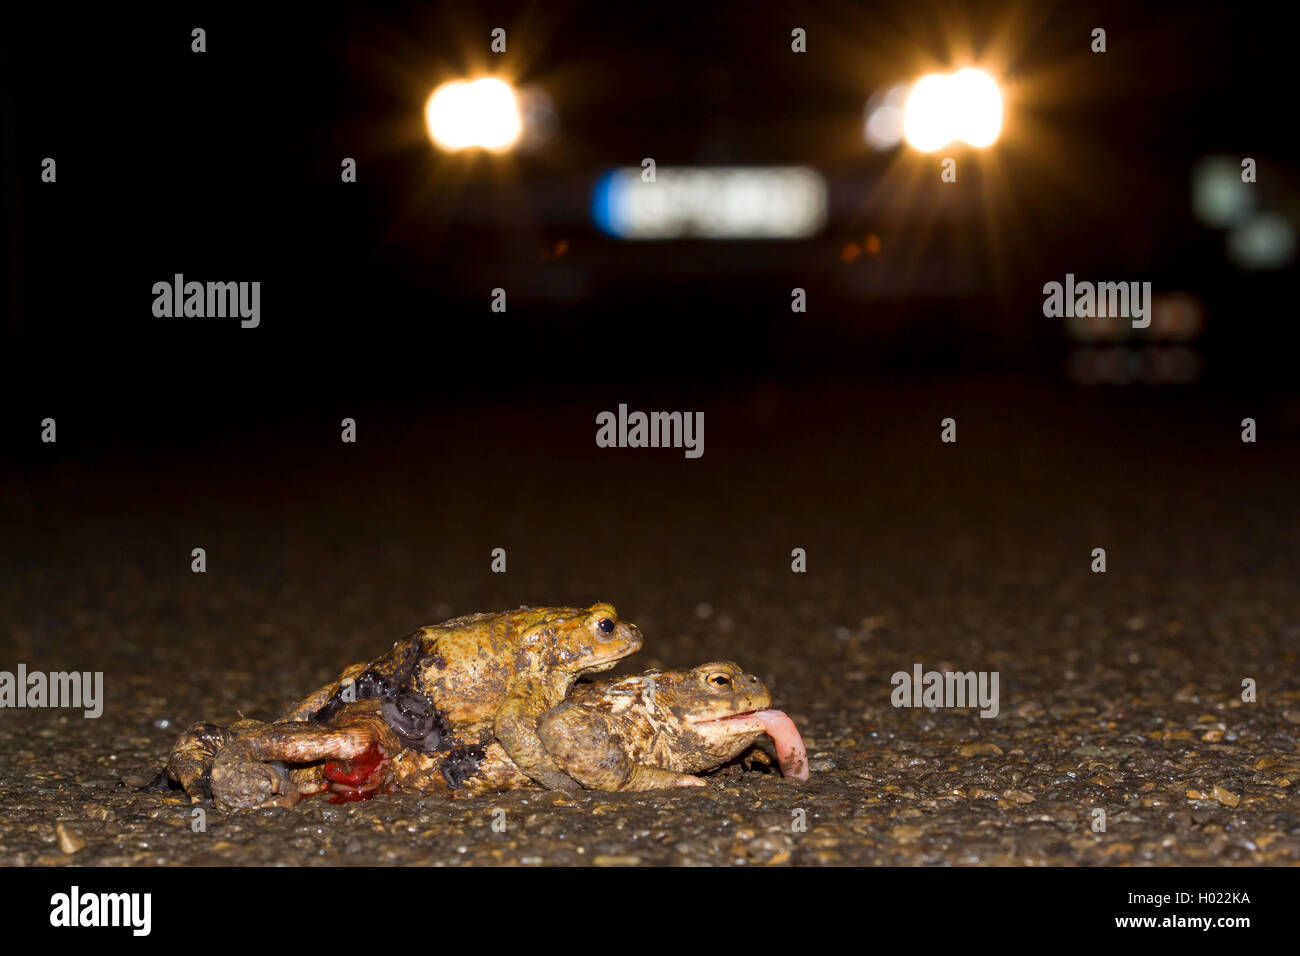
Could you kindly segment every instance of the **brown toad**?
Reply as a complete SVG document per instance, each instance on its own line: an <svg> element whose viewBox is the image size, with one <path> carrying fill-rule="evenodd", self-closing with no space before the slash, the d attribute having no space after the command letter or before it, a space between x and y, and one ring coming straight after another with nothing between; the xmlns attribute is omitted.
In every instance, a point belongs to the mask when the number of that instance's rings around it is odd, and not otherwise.
<svg viewBox="0 0 1300 956"><path fill-rule="evenodd" d="M808 780L807 754L797 729L785 713L768 709L772 696L761 680L726 660L683 670L655 670L620 679L577 685L566 701L550 709L538 722L538 734L544 746L566 774L588 788L612 791L635 791L677 786L700 786L705 782L696 773L716 768L747 751L764 733L772 737L783 775ZM393 764L403 786L438 787L440 778L473 793L530 786L531 781L498 745L489 744L471 774L449 773L437 756L403 752Z"/></svg>
<svg viewBox="0 0 1300 956"><path fill-rule="evenodd" d="M698 773L715 768L745 753L764 733L772 738L783 775L805 781L809 775L805 748L795 725L784 712L769 709L771 694L763 682L730 661L708 663L688 670L652 671L619 680L579 686L564 703L550 709L538 723L539 738L567 773L586 787L604 790L641 790L672 786L702 786Z"/></svg>
<svg viewBox="0 0 1300 956"><path fill-rule="evenodd" d="M577 788L538 739L537 721L545 711L562 701L579 675L606 670L642 646L641 634L634 625L619 620L614 606L599 602L589 608L532 608L464 616L410 634L379 659L347 667L337 680L288 707L275 724L242 721L225 728L200 722L187 730L169 756L167 771L196 800L211 791L218 804L229 807L288 806L318 788L321 766L285 767L334 760L336 792L355 799L378 790L390 757L403 753L435 754L450 767L472 763L485 746L494 742L527 778L551 789ZM340 769L339 761L358 762L364 770L354 767Z"/></svg>
<svg viewBox="0 0 1300 956"><path fill-rule="evenodd" d="M575 687L570 697L542 715L537 724L538 736L565 776L593 789L629 791L704 784L695 774L720 766L747 751L763 733L772 737L783 774L802 780L809 778L805 748L794 724L783 712L767 709L771 696L762 682L732 662L715 662L687 670L657 671ZM382 715L380 699L346 703L323 725L293 721L270 724L245 720L225 728L196 724L173 752L171 766L189 779L210 778L212 794L220 807L242 806L248 778L278 777L280 797L264 805L288 805L313 793L328 792L336 802L363 799L390 789L437 790L456 796L535 786L535 780L517 766L499 742L431 753L404 746Z"/></svg>

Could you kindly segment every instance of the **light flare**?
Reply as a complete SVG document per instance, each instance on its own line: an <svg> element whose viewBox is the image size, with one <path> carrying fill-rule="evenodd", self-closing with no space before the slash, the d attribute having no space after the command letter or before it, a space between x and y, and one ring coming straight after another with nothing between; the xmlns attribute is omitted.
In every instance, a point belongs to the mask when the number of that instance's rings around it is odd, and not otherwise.
<svg viewBox="0 0 1300 956"><path fill-rule="evenodd" d="M959 139L979 149L995 143L1001 131L1003 111L1002 95L995 81L984 71L968 67L951 74L928 74L913 84L903 108L903 136L909 145L921 152L933 152Z"/></svg>
<svg viewBox="0 0 1300 956"><path fill-rule="evenodd" d="M494 152L505 152L517 143L524 128L517 95L511 85L498 78L485 77L480 79L450 81L439 86L430 97L425 107L425 119L430 136L439 147L449 151L478 148Z"/></svg>

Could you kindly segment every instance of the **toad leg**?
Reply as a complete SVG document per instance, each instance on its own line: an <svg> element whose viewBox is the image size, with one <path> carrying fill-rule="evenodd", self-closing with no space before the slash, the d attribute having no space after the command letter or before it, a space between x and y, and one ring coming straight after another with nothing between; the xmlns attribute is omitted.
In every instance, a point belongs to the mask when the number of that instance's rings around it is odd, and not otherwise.
<svg viewBox="0 0 1300 956"><path fill-rule="evenodd" d="M336 781L328 786L337 793L346 793L353 799L374 794L387 780L388 755L396 753L400 745L393 733L375 712L373 702L347 706L328 726L299 721L268 724L230 742L216 754L211 773L211 790L218 808L291 807L304 796L326 788L325 778ZM322 770L319 777L313 774L304 780L301 772L289 773L283 764L305 764L319 761L344 762L333 766L334 777L330 777L330 763Z"/></svg>
<svg viewBox="0 0 1300 956"><path fill-rule="evenodd" d="M624 791L637 791L685 786L696 787L705 786L705 780L697 776L641 765L633 765L631 772L624 784L617 789Z"/></svg>
<svg viewBox="0 0 1300 956"><path fill-rule="evenodd" d="M516 693L506 700L498 712L495 721L495 736L507 755L521 771L546 788L572 793L581 788L549 752L538 735L537 725L540 714L528 694Z"/></svg>
<svg viewBox="0 0 1300 956"><path fill-rule="evenodd" d="M233 729L206 722L197 722L188 727L175 744L169 754L166 769L168 775L182 786L193 803L211 797L211 774L214 758L218 752L238 735Z"/></svg>
<svg viewBox="0 0 1300 956"><path fill-rule="evenodd" d="M547 750L567 773L586 787L607 791L635 791L682 786L703 786L705 781L695 776L635 763L628 752L616 718L590 713L579 707L562 704L546 712L538 723L539 736Z"/></svg>

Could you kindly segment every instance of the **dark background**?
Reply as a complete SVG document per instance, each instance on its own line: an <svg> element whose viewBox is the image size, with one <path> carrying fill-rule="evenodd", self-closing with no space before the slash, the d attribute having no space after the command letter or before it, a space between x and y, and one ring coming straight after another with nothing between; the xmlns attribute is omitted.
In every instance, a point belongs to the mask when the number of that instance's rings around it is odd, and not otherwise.
<svg viewBox="0 0 1300 956"><path fill-rule="evenodd" d="M635 6L410 4L162 8L151 12L25 12L5 34L5 454L32 460L31 422L50 414L61 420L63 454L104 442L150 448L375 410L419 417L490 402L688 408L761 383L924 381L986 373L1057 384L1069 345L1060 321L1042 318L1042 284L1072 271L1081 279L1151 279L1157 291L1190 290L1207 304L1201 385L1218 399L1294 392L1295 324L1287 315L1292 273L1239 274L1223 258L1223 234L1199 227L1190 214L1188 172L1199 157L1222 149L1261 162L1261 194L1294 210L1292 65L1287 36L1263 13L1226 5L905 4L715 4ZM807 242L623 243L599 235L588 214L591 187L600 171L646 157L670 164L808 163L829 178L833 221ZM936 156L872 152L861 141L863 104L872 91L948 63L994 59L1015 96L993 173L981 155L963 163L956 187L938 183ZM542 150L494 160L438 154L423 133L422 104L435 84L487 65L548 90L557 107L557 133ZM151 284L178 272L194 278L262 281L263 325L153 318ZM870 230L883 238L881 258L844 264L840 249ZM510 52L488 59L488 32L506 26ZM808 289L809 313L790 314L789 289ZM810 53L789 52L791 26L808 30ZM342 156L358 159L359 183L338 181ZM1088 53L1090 29L1107 28L1109 52ZM58 185L39 182L41 158L58 159ZM190 28L207 28L208 53L190 53ZM508 291L508 314L489 311L491 288ZM1148 403L1151 390L1133 389L1121 403Z"/></svg>

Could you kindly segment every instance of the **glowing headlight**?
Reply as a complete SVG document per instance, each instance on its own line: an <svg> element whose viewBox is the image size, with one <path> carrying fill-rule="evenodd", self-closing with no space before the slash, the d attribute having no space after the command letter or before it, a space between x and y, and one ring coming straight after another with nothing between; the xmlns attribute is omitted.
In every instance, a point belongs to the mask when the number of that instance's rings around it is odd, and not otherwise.
<svg viewBox="0 0 1300 956"><path fill-rule="evenodd" d="M969 68L954 73L949 81L955 136L976 147L986 147L996 141L1001 130L1002 116L1002 97L997 85L989 75L977 69Z"/></svg>
<svg viewBox="0 0 1300 956"><path fill-rule="evenodd" d="M494 78L483 78L471 81L456 81L445 83L436 89L426 104L425 117L430 136L437 145L446 150L453 151L469 148L480 148L496 152L507 150L517 142L522 130L522 120L515 92L507 82Z"/></svg>
<svg viewBox="0 0 1300 956"><path fill-rule="evenodd" d="M1002 96L997 84L986 73L969 67L950 75L933 74L923 77L912 87L903 109L903 136L910 145L921 152L932 152L955 140L962 140L973 146L987 147L997 140L1002 124Z"/></svg>

